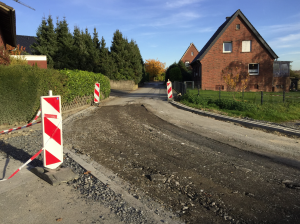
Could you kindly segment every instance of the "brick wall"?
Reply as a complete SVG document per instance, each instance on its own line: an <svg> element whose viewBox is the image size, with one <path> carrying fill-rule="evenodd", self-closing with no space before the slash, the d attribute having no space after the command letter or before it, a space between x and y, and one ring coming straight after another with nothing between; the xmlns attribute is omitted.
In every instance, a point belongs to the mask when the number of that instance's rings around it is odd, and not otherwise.
<svg viewBox="0 0 300 224"><path fill-rule="evenodd" d="M38 67L41 68L47 69L47 61L40 61L28 60L28 65L34 66L36 63Z"/></svg>
<svg viewBox="0 0 300 224"><path fill-rule="evenodd" d="M1 27L0 29L0 46L2 46L6 47L6 45L3 37L2 34Z"/></svg>
<svg viewBox="0 0 300 224"><path fill-rule="evenodd" d="M216 86L222 85L226 88L227 87L222 77L222 70L229 66L233 68L238 67L238 73L243 74L248 73L248 63L259 63L259 75L251 75L247 91L248 90L255 91L272 91L273 73L273 63L274 59L272 57L247 26L238 16L229 26L204 57L201 61L202 67L202 89L216 90ZM251 52L242 52L242 40L251 40L252 47L251 48ZM232 42L232 53L223 53L223 42ZM236 31L236 24L240 24L240 29Z"/></svg>

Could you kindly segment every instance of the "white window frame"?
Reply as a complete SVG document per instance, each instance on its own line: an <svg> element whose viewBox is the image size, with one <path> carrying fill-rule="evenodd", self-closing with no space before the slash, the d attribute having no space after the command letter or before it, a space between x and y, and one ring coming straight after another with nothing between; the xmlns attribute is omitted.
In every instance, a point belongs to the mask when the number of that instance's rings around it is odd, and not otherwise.
<svg viewBox="0 0 300 224"><path fill-rule="evenodd" d="M232 53L232 42L223 42L223 53ZM225 43L230 43L231 45L231 51L225 51Z"/></svg>
<svg viewBox="0 0 300 224"><path fill-rule="evenodd" d="M252 41L250 40L244 40L246 41L242 41L242 52L251 52L252 50ZM244 43L247 43L245 42L250 42L250 49L248 50L244 50Z"/></svg>
<svg viewBox="0 0 300 224"><path fill-rule="evenodd" d="M191 63L189 61L185 61L185 66L188 67L189 67L189 63Z"/></svg>
<svg viewBox="0 0 300 224"><path fill-rule="evenodd" d="M192 56L194 56L194 52L192 50L191 55Z"/></svg>
<svg viewBox="0 0 300 224"><path fill-rule="evenodd" d="M248 66L248 71L249 75L259 75L259 63L249 63ZM251 64L257 64L258 66L257 72L250 72L249 65Z"/></svg>

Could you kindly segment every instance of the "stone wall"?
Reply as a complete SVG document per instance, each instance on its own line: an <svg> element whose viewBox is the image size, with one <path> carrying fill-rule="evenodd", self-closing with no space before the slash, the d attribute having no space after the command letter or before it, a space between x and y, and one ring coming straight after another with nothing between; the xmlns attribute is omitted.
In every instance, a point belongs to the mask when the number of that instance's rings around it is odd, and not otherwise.
<svg viewBox="0 0 300 224"><path fill-rule="evenodd" d="M22 55L22 57L24 57L27 61L29 65L34 66L35 64L40 68L48 69L47 68L47 56L45 55ZM9 57L20 57L17 55L12 55Z"/></svg>
<svg viewBox="0 0 300 224"><path fill-rule="evenodd" d="M110 83L111 89L122 90L134 90L138 89L138 85L133 82L135 81L129 80L120 80L118 81L114 80L110 80Z"/></svg>

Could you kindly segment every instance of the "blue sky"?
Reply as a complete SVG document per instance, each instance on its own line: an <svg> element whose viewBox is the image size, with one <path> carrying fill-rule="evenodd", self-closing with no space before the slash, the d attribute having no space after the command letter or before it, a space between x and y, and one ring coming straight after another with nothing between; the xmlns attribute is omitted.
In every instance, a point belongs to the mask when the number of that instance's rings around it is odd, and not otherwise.
<svg viewBox="0 0 300 224"><path fill-rule="evenodd" d="M20 0L24 3L34 8L34 11L11 0L1 0L6 4L14 8L16 12L17 35L35 36L43 16L48 17L49 13L55 21L57 16L61 21L65 15L72 33L75 25L83 29L88 28L91 34L95 26L100 36L104 37L108 46L110 46L114 32L118 29L129 39L135 40L140 49L143 59L157 59L163 62L168 66L181 58L192 41L200 51L219 26L224 22L226 16L231 16L236 10L240 9L278 56L280 61L293 61L292 66L293 70L300 70L300 0L294 0L226 0L108 0Z"/></svg>

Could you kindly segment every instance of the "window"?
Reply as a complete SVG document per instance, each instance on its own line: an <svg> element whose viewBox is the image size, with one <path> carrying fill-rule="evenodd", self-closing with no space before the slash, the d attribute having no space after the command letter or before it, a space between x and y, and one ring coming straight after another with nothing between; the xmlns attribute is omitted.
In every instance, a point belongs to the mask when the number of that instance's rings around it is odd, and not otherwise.
<svg viewBox="0 0 300 224"><path fill-rule="evenodd" d="M191 52L191 56L195 55L194 54L194 52Z"/></svg>
<svg viewBox="0 0 300 224"><path fill-rule="evenodd" d="M240 24L236 24L236 30L240 30Z"/></svg>
<svg viewBox="0 0 300 224"><path fill-rule="evenodd" d="M186 67L189 67L189 61L186 61L185 64Z"/></svg>
<svg viewBox="0 0 300 224"><path fill-rule="evenodd" d="M232 42L224 42L223 45L223 53L231 53L232 51Z"/></svg>
<svg viewBox="0 0 300 224"><path fill-rule="evenodd" d="M242 41L242 52L251 52L251 41Z"/></svg>
<svg viewBox="0 0 300 224"><path fill-rule="evenodd" d="M254 64L250 64L249 63L248 68L249 75L259 75L259 64L256 64L252 63Z"/></svg>

